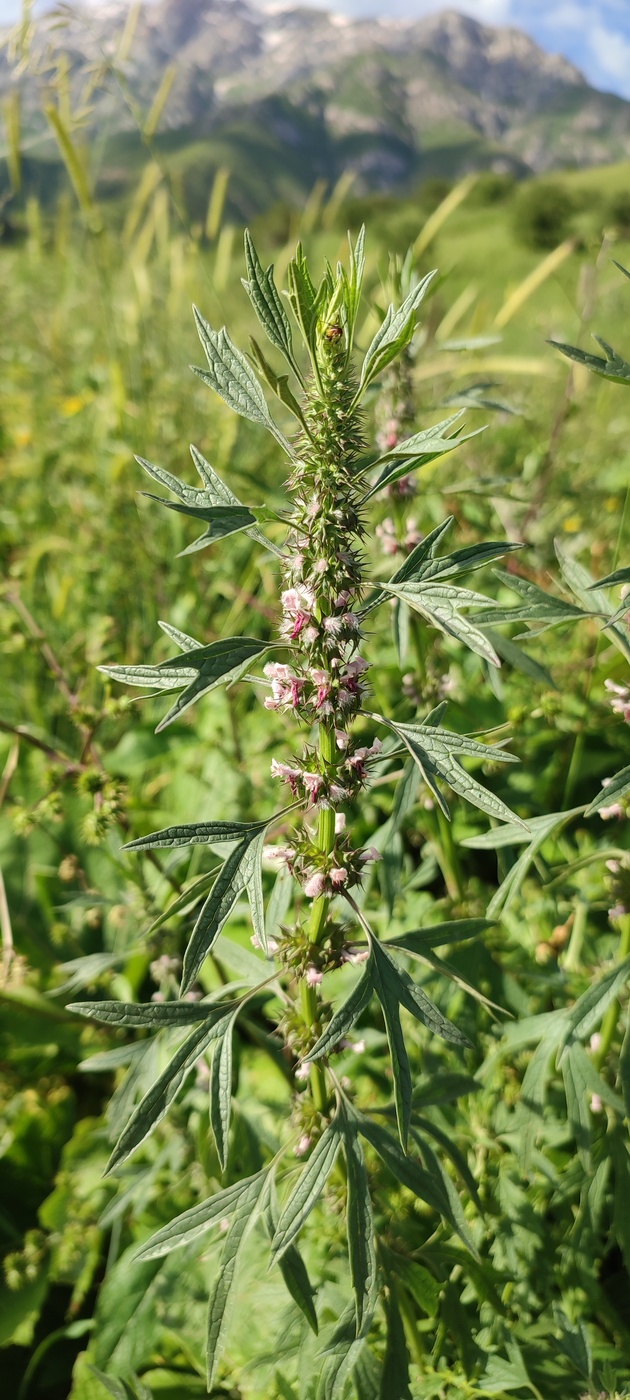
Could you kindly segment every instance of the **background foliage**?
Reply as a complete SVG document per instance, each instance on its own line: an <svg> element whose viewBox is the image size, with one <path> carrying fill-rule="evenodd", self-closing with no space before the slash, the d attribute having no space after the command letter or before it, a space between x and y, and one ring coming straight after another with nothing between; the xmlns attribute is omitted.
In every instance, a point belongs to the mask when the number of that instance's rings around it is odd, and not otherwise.
<svg viewBox="0 0 630 1400"><path fill-rule="evenodd" d="M1 1220L5 1258L1 1298L3 1364L11 1394L89 1400L107 1394L92 1365L118 1396L203 1394L203 1310L219 1247L131 1265L132 1250L175 1214L224 1184L209 1128L207 1087L201 1072L121 1179L101 1179L111 1145L146 1077L157 1073L143 1038L80 1023L64 1009L78 994L144 1000L170 988L188 909L163 917L183 886L205 875L197 856L140 864L120 854L123 839L191 815L247 818L269 803L269 762L283 750L283 727L236 691L207 696L195 717L155 736L160 704L122 700L94 669L103 662L162 660L168 642L154 642L157 617L206 639L270 626L275 586L272 569L237 535L230 548L173 558L191 539L179 515L159 516L140 495L135 451L184 476L187 441L194 441L245 500L252 487L272 505L278 486L274 451L254 426L235 419L184 368L196 355L190 300L243 346L254 327L239 280L243 270L234 228L221 217L221 181L208 194L215 213L196 236L157 168L124 211L98 208L78 184L78 207L66 191L50 214L17 200L0 254L4 315L1 442L3 446L0 764L3 963ZM604 780L630 762L626 718L605 680L626 686L627 660L595 617L544 634L515 666L509 654L497 680L481 660L427 633L421 674L411 637L384 638L379 657L383 707L406 687L425 702L448 694L450 727L475 733L502 728L521 766L484 777L528 822L535 841L493 839L485 819L455 799L452 834L421 787L394 809L386 781L365 800L363 836L383 849L372 900L389 910L390 934L431 921L487 915L500 919L478 939L442 950L458 977L481 987L486 1003L471 998L428 960L422 973L429 991L474 1043L463 1059L408 1021L416 1101L482 1262L475 1262L452 1232L382 1171L376 1211L396 1265L396 1318L410 1352L413 1396L577 1396L626 1392L630 1349L627 963L630 896L625 813L583 815ZM468 426L489 429L426 474L404 524L389 501L382 502L381 544L454 515L458 546L487 536L525 541L518 570L569 602L589 605L574 562L598 579L628 561L628 405L623 389L559 358L545 340L587 344L591 328L627 351L627 289L609 258L630 261L621 199L626 169L565 176L566 200L484 178L443 205L444 189L372 208L367 286L380 302L390 254L415 241L418 270L441 269L412 372L418 428L465 404ZM343 1222L333 1188L302 1246L312 1276L324 1279L316 1301L323 1334L312 1338L272 1273L261 1285L252 1235L217 1396L309 1396L318 1353L347 1290ZM238 1032L235 1077L240 1092L230 1167L236 1177L253 1170L286 1133L288 1088L253 1019ZM333 261L365 210L318 193L302 216L277 208L253 230L282 275L295 234ZM387 1092L384 1026L375 1006L359 1027L369 1053L347 1057L342 1069L367 1100ZM207 981L246 976L250 930L244 908ZM395 1349L374 1354L393 1395L402 1394ZM488 570L483 586L512 607L515 599ZM359 1398L379 1394L370 1367L356 1382ZM615 609L622 600L618 583L596 600ZM358 327L362 347L377 322Z"/></svg>

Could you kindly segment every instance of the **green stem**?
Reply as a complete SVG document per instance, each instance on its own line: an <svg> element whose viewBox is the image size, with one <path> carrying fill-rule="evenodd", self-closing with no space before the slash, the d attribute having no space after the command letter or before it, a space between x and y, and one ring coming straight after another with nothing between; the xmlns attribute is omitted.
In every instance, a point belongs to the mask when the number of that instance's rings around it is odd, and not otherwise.
<svg viewBox="0 0 630 1400"><path fill-rule="evenodd" d="M464 891L458 855L453 838L451 824L442 811L438 807L437 818L440 844L441 850L437 852L438 862L441 866L450 899L459 900L463 898Z"/></svg>
<svg viewBox="0 0 630 1400"><path fill-rule="evenodd" d="M621 1008L619 1002L616 998L606 1012L602 1024L600 1045L594 1060L597 1069L601 1070L609 1053L616 1031ZM620 921L621 927L621 934L619 950L619 961L622 961L630 955L630 915L626 914Z"/></svg>
<svg viewBox="0 0 630 1400"><path fill-rule="evenodd" d="M581 960L581 953L588 912L588 905L579 895L575 902L575 910L572 930L563 965L565 971L575 971L579 968Z"/></svg>
<svg viewBox="0 0 630 1400"><path fill-rule="evenodd" d="M325 931L330 898L323 894L313 902L308 931L311 944L319 944ZM319 849L328 854L333 849L335 836L335 811L331 808L321 808L319 815L317 845ZM325 1112L328 1101L328 1095L324 1068L319 1062L311 1066L310 1084L314 1102L320 1112ZM317 1022L319 1005L316 989L303 981L301 987L301 1005L306 1024L312 1028ZM332 765L335 757L334 730L321 723L319 731L319 746L322 766Z"/></svg>
<svg viewBox="0 0 630 1400"><path fill-rule="evenodd" d="M333 850L335 834L335 811L331 808L321 808L319 815L317 843L318 848L327 854ZM309 936L311 943L316 944L320 942L325 929L328 909L330 901L329 896L323 895L314 900L309 925ZM334 731L321 723L319 733L319 748L322 765L328 766L332 764L335 758Z"/></svg>

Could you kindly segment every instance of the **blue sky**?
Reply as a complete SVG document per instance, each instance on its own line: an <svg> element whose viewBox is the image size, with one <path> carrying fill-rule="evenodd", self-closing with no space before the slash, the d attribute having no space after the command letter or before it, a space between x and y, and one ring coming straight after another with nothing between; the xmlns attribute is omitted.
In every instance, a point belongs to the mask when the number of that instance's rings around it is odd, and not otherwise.
<svg viewBox="0 0 630 1400"><path fill-rule="evenodd" d="M515 24L529 33L547 50L564 54L579 66L594 85L630 98L630 0L458 0L451 0L451 6L490 24ZM386 15L390 17L414 18L446 8L443 0L376 0L306 0L309 3L354 15ZM0 0L0 23L11 23L20 15L20 0ZM257 0L263 4L271 0Z"/></svg>

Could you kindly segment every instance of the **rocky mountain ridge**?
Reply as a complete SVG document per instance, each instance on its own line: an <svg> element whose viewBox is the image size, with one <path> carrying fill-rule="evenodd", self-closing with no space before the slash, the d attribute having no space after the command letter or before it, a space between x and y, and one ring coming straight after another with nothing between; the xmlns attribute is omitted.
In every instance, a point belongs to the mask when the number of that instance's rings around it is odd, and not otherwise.
<svg viewBox="0 0 630 1400"><path fill-rule="evenodd" d="M476 166L539 172L565 165L589 165L630 157L630 102L595 90L566 58L545 53L519 29L484 25L451 9L416 21L360 20L309 7L259 8L245 0L159 0L139 6L132 30L128 5L114 3L75 12L66 22L39 26L20 77L12 70L5 49L0 56L0 98L20 83L24 118L33 142L49 140L41 113L41 96L58 88L60 70L67 72L73 104L82 104L87 84L91 126L111 138L136 132L166 74L174 76L160 119L159 131L174 140L222 142L250 146L254 139L287 154L288 170L300 150L305 179L337 178L342 168L354 170L359 188L390 188L443 168L449 176Z"/></svg>

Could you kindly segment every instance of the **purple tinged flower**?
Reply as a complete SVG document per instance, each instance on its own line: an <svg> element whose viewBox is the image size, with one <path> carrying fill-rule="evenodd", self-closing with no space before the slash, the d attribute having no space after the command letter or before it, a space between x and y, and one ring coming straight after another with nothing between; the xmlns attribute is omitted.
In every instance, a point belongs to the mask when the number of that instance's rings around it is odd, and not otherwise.
<svg viewBox="0 0 630 1400"><path fill-rule="evenodd" d="M372 846L365 848L361 853L359 858L362 863L374 862L379 861L382 859L381 853L372 844Z"/></svg>
<svg viewBox="0 0 630 1400"><path fill-rule="evenodd" d="M349 735L343 730L335 729L335 735L336 747L342 751L346 750L350 741Z"/></svg>
<svg viewBox="0 0 630 1400"><path fill-rule="evenodd" d="M615 819L620 820L624 818L624 810L619 803L614 803L609 806L599 808L599 815L602 820L608 820Z"/></svg>
<svg viewBox="0 0 630 1400"><path fill-rule="evenodd" d="M330 871L330 876L331 884L336 888L343 886L347 882L348 876L347 870L342 867L333 867Z"/></svg>
<svg viewBox="0 0 630 1400"><path fill-rule="evenodd" d="M589 1046L592 1052L595 1053L601 1048L601 1034L598 1032L594 1032L591 1036L589 1042Z"/></svg>
<svg viewBox="0 0 630 1400"><path fill-rule="evenodd" d="M313 987L321 984L323 980L323 973L313 965L310 965L306 971L306 981L309 986Z"/></svg>
<svg viewBox="0 0 630 1400"><path fill-rule="evenodd" d="M601 1097L596 1093L592 1093L590 1099L590 1108L592 1113L601 1113L603 1108Z"/></svg>
<svg viewBox="0 0 630 1400"><path fill-rule="evenodd" d="M304 1157L309 1150L312 1144L312 1138L307 1134L303 1134L299 1140L295 1148L295 1153L296 1157Z"/></svg>
<svg viewBox="0 0 630 1400"><path fill-rule="evenodd" d="M345 830L346 824L346 814L342 811L335 814L335 834L339 834Z"/></svg>
<svg viewBox="0 0 630 1400"><path fill-rule="evenodd" d="M313 804L315 802L324 783L323 777L317 773L303 772L302 777L303 785Z"/></svg>
<svg viewBox="0 0 630 1400"><path fill-rule="evenodd" d="M309 878L303 886L306 896L313 899L318 898L323 894L325 887L325 876L320 872L315 872Z"/></svg>

